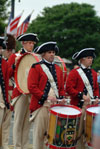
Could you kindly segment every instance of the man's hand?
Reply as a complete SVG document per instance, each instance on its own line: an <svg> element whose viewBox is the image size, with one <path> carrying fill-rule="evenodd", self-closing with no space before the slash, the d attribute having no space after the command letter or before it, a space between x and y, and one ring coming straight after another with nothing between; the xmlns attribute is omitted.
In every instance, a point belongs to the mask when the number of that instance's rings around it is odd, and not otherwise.
<svg viewBox="0 0 100 149"><path fill-rule="evenodd" d="M48 96L47 100L54 104L55 103L57 102L57 98L52 96Z"/></svg>
<svg viewBox="0 0 100 149"><path fill-rule="evenodd" d="M83 95L83 99L85 103L90 104L91 100L89 96L85 95Z"/></svg>
<svg viewBox="0 0 100 149"><path fill-rule="evenodd" d="M93 103L95 105L99 103L99 99L97 97Z"/></svg>
<svg viewBox="0 0 100 149"><path fill-rule="evenodd" d="M57 100L57 103L63 105L65 105L67 101L68 100L64 98L64 99Z"/></svg>

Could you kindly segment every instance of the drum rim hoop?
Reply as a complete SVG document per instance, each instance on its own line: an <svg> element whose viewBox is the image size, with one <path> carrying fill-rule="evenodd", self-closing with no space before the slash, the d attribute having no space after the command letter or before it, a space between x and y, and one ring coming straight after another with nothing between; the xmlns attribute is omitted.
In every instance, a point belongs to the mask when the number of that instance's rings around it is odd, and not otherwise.
<svg viewBox="0 0 100 149"><path fill-rule="evenodd" d="M25 53L22 55L21 56L19 59L17 64L16 65L14 76L14 78L17 88L19 91L20 92L23 94L27 94L26 95L31 93L28 92L24 92L20 87L18 83L17 75L18 69L18 67L22 58L27 55L33 55L36 59L38 63L39 61L39 60L37 56L33 53L25 52L27 53Z"/></svg>
<svg viewBox="0 0 100 149"><path fill-rule="evenodd" d="M86 112L87 114L95 116L98 114L87 110L92 107L100 107L100 105L89 105L88 107L87 105Z"/></svg>
<svg viewBox="0 0 100 149"><path fill-rule="evenodd" d="M57 104L52 106L51 106L49 110L49 112L57 116L64 118L73 118L80 117L82 115L82 111L79 107L72 105L65 105ZM56 112L51 109L52 107L56 107L54 106L61 106L66 107L70 107L78 110L80 113L76 115L69 115L61 114Z"/></svg>
<svg viewBox="0 0 100 149"><path fill-rule="evenodd" d="M48 143L46 144L49 148L52 147L54 149L76 149L76 145L70 148L68 147L59 147Z"/></svg>

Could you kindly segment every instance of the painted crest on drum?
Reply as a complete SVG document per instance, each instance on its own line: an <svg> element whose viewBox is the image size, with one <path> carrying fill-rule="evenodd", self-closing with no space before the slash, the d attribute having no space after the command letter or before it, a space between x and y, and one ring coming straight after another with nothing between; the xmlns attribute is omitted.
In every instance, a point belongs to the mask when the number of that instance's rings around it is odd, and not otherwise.
<svg viewBox="0 0 100 149"><path fill-rule="evenodd" d="M50 145L55 146L62 148L61 147L63 148L64 147L71 147L71 148L76 146L78 136L78 132L80 120L80 117L74 118L69 118L65 119L67 118L58 117L58 118L52 114L51 114L50 118L50 122L52 126L51 131L49 128L49 135L48 144L52 144Z"/></svg>
<svg viewBox="0 0 100 149"><path fill-rule="evenodd" d="M78 133L79 123L79 119L81 118L73 119L68 119L66 122L66 119L62 118L58 118L56 132L55 138L53 140L53 144L57 146L68 147L72 147L76 145L76 140Z"/></svg>

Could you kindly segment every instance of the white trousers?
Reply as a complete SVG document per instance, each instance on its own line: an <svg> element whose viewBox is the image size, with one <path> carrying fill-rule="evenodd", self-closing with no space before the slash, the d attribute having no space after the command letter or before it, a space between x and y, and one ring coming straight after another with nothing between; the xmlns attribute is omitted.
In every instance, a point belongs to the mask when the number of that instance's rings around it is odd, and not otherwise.
<svg viewBox="0 0 100 149"><path fill-rule="evenodd" d="M0 108L0 124L1 128L0 126L1 130L0 135L2 136L1 141L0 139L1 145L3 148L4 149L8 149L9 135L10 128L10 124L12 113L11 111L5 108Z"/></svg>
<svg viewBox="0 0 100 149"><path fill-rule="evenodd" d="M1 135L0 140L0 147L2 147L4 149L10 149L8 147L9 137L10 125L12 113L10 109L8 109L4 106L4 108L1 106L0 109L0 137ZM3 100L1 88L0 86L0 103L2 106L2 103L5 105ZM8 96L10 100L12 92L10 91L9 93L11 94Z"/></svg>
<svg viewBox="0 0 100 149"><path fill-rule="evenodd" d="M0 128L1 128L3 120L4 114L4 108L1 108L0 106Z"/></svg>
<svg viewBox="0 0 100 149"><path fill-rule="evenodd" d="M17 149L28 149L29 141L29 131L30 127L29 116L30 115L29 108L29 100L30 96L28 95L24 95L22 94L18 100L16 102L14 106L14 121L13 134L14 148Z"/></svg>
<svg viewBox="0 0 100 149"><path fill-rule="evenodd" d="M49 115L48 108L43 106L43 108L42 106L38 113L33 122L33 149L46 149L47 148L44 143L45 139L45 135L44 134L46 133L48 126Z"/></svg>
<svg viewBox="0 0 100 149"><path fill-rule="evenodd" d="M0 106L0 147L2 147L2 125L4 113L4 108L1 108Z"/></svg>
<svg viewBox="0 0 100 149"><path fill-rule="evenodd" d="M8 147L9 137L10 125L12 114L12 113L9 109L5 109L3 121L2 126L2 145L3 149L10 149Z"/></svg>

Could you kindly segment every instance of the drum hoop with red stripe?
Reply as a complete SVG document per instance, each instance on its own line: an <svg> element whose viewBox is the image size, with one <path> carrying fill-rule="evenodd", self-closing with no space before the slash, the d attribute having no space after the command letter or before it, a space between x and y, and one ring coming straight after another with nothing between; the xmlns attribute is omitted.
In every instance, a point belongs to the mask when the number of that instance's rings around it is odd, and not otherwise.
<svg viewBox="0 0 100 149"><path fill-rule="evenodd" d="M22 58L27 55L33 55L38 63L39 61L39 60L35 54L33 53L26 53L22 55L21 56L18 61L16 65L15 71L14 75L15 74L14 76L16 85L19 91L23 94L29 94L29 92L25 93L20 87L18 83L17 75L18 69L18 67Z"/></svg>
<svg viewBox="0 0 100 149"><path fill-rule="evenodd" d="M89 108L94 107L100 107L100 105L89 105L88 107L87 105L86 112L86 113L90 115L95 116L97 115L97 113L89 111L88 110Z"/></svg>
<svg viewBox="0 0 100 149"><path fill-rule="evenodd" d="M69 107L73 108L79 111L80 113L76 115L77 114L73 115L67 115L59 113L56 112L51 109L49 109L50 113L55 115L59 117L66 118L73 118L80 117L82 113L82 110L79 108L73 105L63 105L57 104L52 106L51 107L51 108L56 106Z"/></svg>

